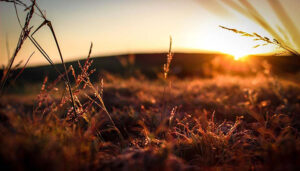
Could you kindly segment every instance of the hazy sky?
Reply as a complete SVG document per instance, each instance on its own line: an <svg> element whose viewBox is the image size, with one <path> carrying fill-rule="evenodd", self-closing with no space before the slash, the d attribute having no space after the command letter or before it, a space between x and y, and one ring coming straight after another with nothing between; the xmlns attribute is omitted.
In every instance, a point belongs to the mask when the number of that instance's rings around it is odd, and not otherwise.
<svg viewBox="0 0 300 171"><path fill-rule="evenodd" d="M60 43L63 55L67 61L86 56L89 50L90 42L94 42L93 56L100 56L116 54L120 54L144 52L167 52L169 44L169 35L173 36L173 50L176 52L189 52L202 51L221 52L236 55L262 53L272 51L273 47L268 47L253 49L255 42L222 29L217 26L222 25L250 32L256 32L262 35L272 37L262 28L254 22L236 12L218 0L84 0L36 0L40 7L46 11L46 16L51 20ZM13 5L5 2L0 2L0 64L6 64L7 60L6 39L8 43L10 55L13 53L21 30L18 24ZM37 33L36 38L49 54L52 59L58 63L59 57L49 30L44 29ZM17 60L26 60L33 51L37 51L30 62L30 65L46 64L46 61L27 39L23 48L17 56ZM281 23L276 18L266 0L250 0L253 4L274 27L280 26ZM282 4L292 19L294 23L298 23L296 28L300 28L299 10L300 4L300 0L281 0ZM42 22L37 16L33 23L35 26ZM23 14L22 21L23 23L26 15ZM21 7L19 12L22 14Z"/></svg>

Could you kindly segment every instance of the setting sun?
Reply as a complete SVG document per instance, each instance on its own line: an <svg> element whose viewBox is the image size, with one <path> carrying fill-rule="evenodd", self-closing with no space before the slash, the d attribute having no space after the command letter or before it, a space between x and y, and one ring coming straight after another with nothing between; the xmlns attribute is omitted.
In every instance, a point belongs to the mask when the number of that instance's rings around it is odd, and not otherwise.
<svg viewBox="0 0 300 171"><path fill-rule="evenodd" d="M238 60L246 56L234 56L234 60Z"/></svg>
<svg viewBox="0 0 300 171"><path fill-rule="evenodd" d="M234 59L235 60L239 60L244 58L250 54L240 53L233 53L232 55Z"/></svg>

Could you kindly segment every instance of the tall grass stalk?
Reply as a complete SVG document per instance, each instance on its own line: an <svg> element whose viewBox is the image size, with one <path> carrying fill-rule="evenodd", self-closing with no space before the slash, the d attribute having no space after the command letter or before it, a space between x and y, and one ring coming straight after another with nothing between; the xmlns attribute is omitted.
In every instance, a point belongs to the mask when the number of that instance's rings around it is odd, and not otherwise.
<svg viewBox="0 0 300 171"><path fill-rule="evenodd" d="M230 28L223 26L218 26L221 27L223 29L225 29L233 32L238 34L242 36L249 37L253 38L254 41L259 41L263 42L262 44L258 44L252 48L256 48L260 46L264 46L269 44L277 46L282 49L295 56L299 56L299 52L291 48L287 45L283 43L278 41L277 39L273 38L273 40L267 37L263 36L260 35L254 32L255 33L249 33L232 28Z"/></svg>
<svg viewBox="0 0 300 171"><path fill-rule="evenodd" d="M73 112L77 115L76 108L69 77L67 73L67 68L63 58L62 54L56 35L53 27L51 21L48 20L42 11L37 4L35 0L31 0L32 3L30 7L30 11L27 14L24 26L22 27L18 13L16 5L20 5L24 7L26 11L28 8L26 4L19 0L15 1L5 0L0 0L6 2L11 2L14 4L15 10L17 17L19 23L22 28L21 34L15 51L11 59L10 63L4 76L3 81L1 81L0 92L2 96L2 92L3 94L5 84L6 84L10 72L16 57L23 44L25 40L25 39L29 38L34 45L41 53L52 66L56 71L58 73L61 75L61 73L54 64L49 56L46 52L39 44L35 39L33 36L39 29L46 25L47 25L51 32L52 36L54 39L61 61L63 65L65 74L63 79L64 79L68 88L73 108ZM42 24L35 29L32 34L30 34L31 30L34 27L29 27L30 22L33 16L33 14L35 14L40 17L44 20ZM34 12L36 8L38 12Z"/></svg>
<svg viewBox="0 0 300 171"><path fill-rule="evenodd" d="M172 38L170 35L170 39L169 50L167 56L167 60L163 67L163 71L164 77L165 82L167 82L167 79L170 68L171 61L172 61L174 53L173 55L172 50ZM166 84L164 85L163 96L163 110L161 114L161 121L163 121L165 119L166 115L167 106L166 101L166 89L168 85Z"/></svg>
<svg viewBox="0 0 300 171"><path fill-rule="evenodd" d="M124 138L122 134L118 128L117 127L111 116L106 107L102 97L103 91L103 78L101 81L101 87L100 91L91 83L88 72L87 71L90 65L89 62L91 55L93 45L91 42L91 44L88 56L84 66L80 66L82 65L79 63L78 63L82 73L81 78L82 81L94 92L94 96L96 96L100 103L100 104L97 102L87 94L85 92L84 94L87 98L93 102L99 107L103 110L109 119L109 120L113 126L114 129L116 130L119 137L123 146L124 142ZM73 72L74 73L75 73L74 69ZM75 75L74 78L76 79ZM79 85L78 83L77 85Z"/></svg>
<svg viewBox="0 0 300 171"><path fill-rule="evenodd" d="M23 26L21 26L22 28L17 45L15 50L11 58L10 59L8 67L4 70L6 70L3 74L3 78L1 82L0 89L0 96L2 96L4 92L4 88L6 83L8 79L12 68L17 55L26 39L28 38L31 31L32 27L29 26L34 13L36 1L34 0L30 1L32 2L31 6L28 8L29 10L26 17L25 22ZM19 4L24 4L20 1L16 1L0 0L0 1L9 2L13 2L14 4L18 3Z"/></svg>
<svg viewBox="0 0 300 171"><path fill-rule="evenodd" d="M281 46L286 47L283 49L287 50L293 54L297 51L292 50L295 49L299 50L300 48L300 33L298 29L296 27L294 23L281 4L278 0L268 0L268 2L276 16L277 16L279 20L282 24L283 28L277 26L277 30L270 24L268 20L266 20L260 12L247 0L239 0L240 3L235 2L237 1L231 0L223 0L224 3L241 14L249 18L257 23L261 26L273 36L273 38L277 40L281 45ZM288 37L292 38L292 42L293 43L289 42ZM291 44L294 44L294 48L290 48ZM295 53L299 56L299 52Z"/></svg>

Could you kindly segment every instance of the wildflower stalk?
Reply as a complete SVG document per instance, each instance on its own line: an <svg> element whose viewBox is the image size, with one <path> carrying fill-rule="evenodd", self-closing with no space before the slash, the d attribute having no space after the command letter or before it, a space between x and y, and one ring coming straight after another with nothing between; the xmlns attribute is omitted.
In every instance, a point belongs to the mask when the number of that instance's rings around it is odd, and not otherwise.
<svg viewBox="0 0 300 171"><path fill-rule="evenodd" d="M169 50L167 56L167 61L165 65L164 63L163 69L164 73L164 77L165 81L167 81L167 77L170 69L170 65L173 58L172 47L172 38L170 35L170 39ZM161 114L161 120L162 122L165 117L166 109L166 89L167 85L164 86L163 97L163 112Z"/></svg>

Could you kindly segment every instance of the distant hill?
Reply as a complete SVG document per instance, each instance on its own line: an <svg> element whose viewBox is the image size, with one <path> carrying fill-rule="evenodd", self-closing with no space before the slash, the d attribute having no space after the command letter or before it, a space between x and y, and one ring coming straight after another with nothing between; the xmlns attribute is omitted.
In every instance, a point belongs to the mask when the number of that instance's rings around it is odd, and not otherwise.
<svg viewBox="0 0 300 171"><path fill-rule="evenodd" d="M91 68L96 68L96 74L93 74L92 79L98 79L100 73L104 71L122 76L133 76L137 71L150 78L156 78L158 73L162 72L162 67L166 60L166 53L157 53L155 54L143 54L125 55L102 57L95 57L91 59L94 61ZM196 75L202 77L211 76L207 70L213 70L212 60L218 57L225 57L225 55L218 54L190 53L175 53L171 66L171 73L180 77L191 76ZM287 56L252 56L250 60L254 60L259 62L265 60L270 63L274 72L278 74L285 73L294 73L300 71L300 62L299 57ZM47 75L51 81L57 78L57 74L50 64L46 66L30 67L26 68L19 79L22 82L40 82ZM71 65L79 72L78 61L74 61L72 62L66 62L67 67ZM60 64L55 64L60 71L63 71L63 66ZM85 60L80 60L79 62L83 64ZM1 77L3 73L1 69ZM224 65L228 65L225 62ZM18 71L14 71L16 74Z"/></svg>

